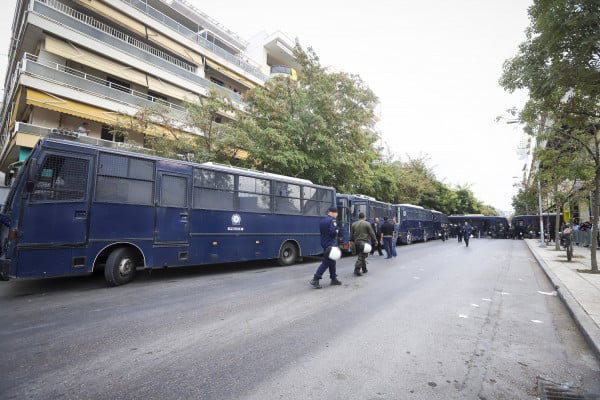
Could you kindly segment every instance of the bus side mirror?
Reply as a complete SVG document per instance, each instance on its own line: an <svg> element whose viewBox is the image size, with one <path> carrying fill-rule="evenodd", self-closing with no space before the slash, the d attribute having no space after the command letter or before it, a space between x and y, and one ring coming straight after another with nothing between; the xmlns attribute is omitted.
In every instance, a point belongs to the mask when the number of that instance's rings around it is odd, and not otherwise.
<svg viewBox="0 0 600 400"><path fill-rule="evenodd" d="M29 166L27 171L26 184L25 188L26 192L32 192L34 188L35 184L35 183L34 179L37 167L37 160L38 159L34 158L30 160Z"/></svg>

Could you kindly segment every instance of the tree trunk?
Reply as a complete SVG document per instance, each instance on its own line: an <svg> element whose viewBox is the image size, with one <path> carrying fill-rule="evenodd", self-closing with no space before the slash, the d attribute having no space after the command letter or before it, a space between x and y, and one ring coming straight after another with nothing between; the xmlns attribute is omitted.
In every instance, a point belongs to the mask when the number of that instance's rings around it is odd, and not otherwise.
<svg viewBox="0 0 600 400"><path fill-rule="evenodd" d="M562 231L560 223L561 211L562 206L561 205L557 203L556 215L555 220L554 238L555 244L555 250L558 251L560 250L560 246L559 233Z"/></svg>
<svg viewBox="0 0 600 400"><path fill-rule="evenodd" d="M592 218L593 229L592 230L592 243L590 243L591 259L591 271L594 273L599 273L598 266L596 255L597 255L598 233L599 212L600 194L600 170L598 165L596 168L595 180L594 195L594 199L593 210L594 214Z"/></svg>

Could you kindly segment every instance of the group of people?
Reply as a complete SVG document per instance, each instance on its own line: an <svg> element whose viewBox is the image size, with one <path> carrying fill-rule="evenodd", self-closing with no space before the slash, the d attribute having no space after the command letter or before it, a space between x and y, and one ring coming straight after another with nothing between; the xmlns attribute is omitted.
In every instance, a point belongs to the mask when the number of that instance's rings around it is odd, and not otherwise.
<svg viewBox="0 0 600 400"><path fill-rule="evenodd" d="M397 230L395 217L390 221L388 217L384 217L384 223L380 225L379 219L375 218L372 224L367 221L365 215L362 211L359 215L359 220L353 223L350 230L350 243L353 254L358 255L354 267L354 276L361 276L368 272L366 258L377 250L379 255L383 255L382 250L382 243L387 255L386 260L397 256L396 250ZM329 270L331 285L342 285L337 277L336 266L336 259L340 257L332 256L334 248L338 246L338 238L337 219L338 211L336 207L329 207L327 216L320 222L321 245L324 251L323 259L309 284L317 289L321 289L320 281L325 271Z"/></svg>

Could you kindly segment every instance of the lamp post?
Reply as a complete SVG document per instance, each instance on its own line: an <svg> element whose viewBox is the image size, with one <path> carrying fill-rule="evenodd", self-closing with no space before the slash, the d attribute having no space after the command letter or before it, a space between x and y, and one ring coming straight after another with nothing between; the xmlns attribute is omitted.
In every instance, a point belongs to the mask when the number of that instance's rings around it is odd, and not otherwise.
<svg viewBox="0 0 600 400"><path fill-rule="evenodd" d="M536 171L538 175L537 179L538 193L539 220L540 224L540 241L541 239L540 247L546 247L545 240L544 227L543 216L542 201L541 184L541 180L539 176L539 165L540 163L538 158L535 163ZM522 121L518 119L513 119L505 122L507 124L520 124ZM545 119L546 118L542 117L540 127L541 130L543 130L545 126Z"/></svg>
<svg viewBox="0 0 600 400"><path fill-rule="evenodd" d="M536 169L538 173L538 177L537 181L538 185L538 198L539 212L540 232L541 240L540 247L546 247L545 241L543 215L542 204L541 183L539 175L539 160L537 160L536 163Z"/></svg>

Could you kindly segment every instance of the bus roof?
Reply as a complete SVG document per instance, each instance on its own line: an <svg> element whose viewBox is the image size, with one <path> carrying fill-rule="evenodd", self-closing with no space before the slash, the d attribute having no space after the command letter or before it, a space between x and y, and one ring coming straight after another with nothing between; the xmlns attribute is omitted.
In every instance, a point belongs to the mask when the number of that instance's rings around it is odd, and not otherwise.
<svg viewBox="0 0 600 400"><path fill-rule="evenodd" d="M404 203L402 204L395 204L395 206L410 207L421 209L424 209L424 207L416 205Z"/></svg>
<svg viewBox="0 0 600 400"><path fill-rule="evenodd" d="M119 154L155 160L163 160L180 164L206 168L226 172L233 172L239 174L278 180L283 182L327 188L332 188L328 186L315 184L309 180L272 173L210 162L201 163L163 157L151 154L129 150L125 144L120 148L113 148L114 143L109 141L101 140L101 142L111 142L112 146L103 146L102 143L96 143L99 139L94 143L84 142L89 138L60 137L48 136L40 139L37 145L42 145L45 143L53 143L84 148L91 148L110 153Z"/></svg>

